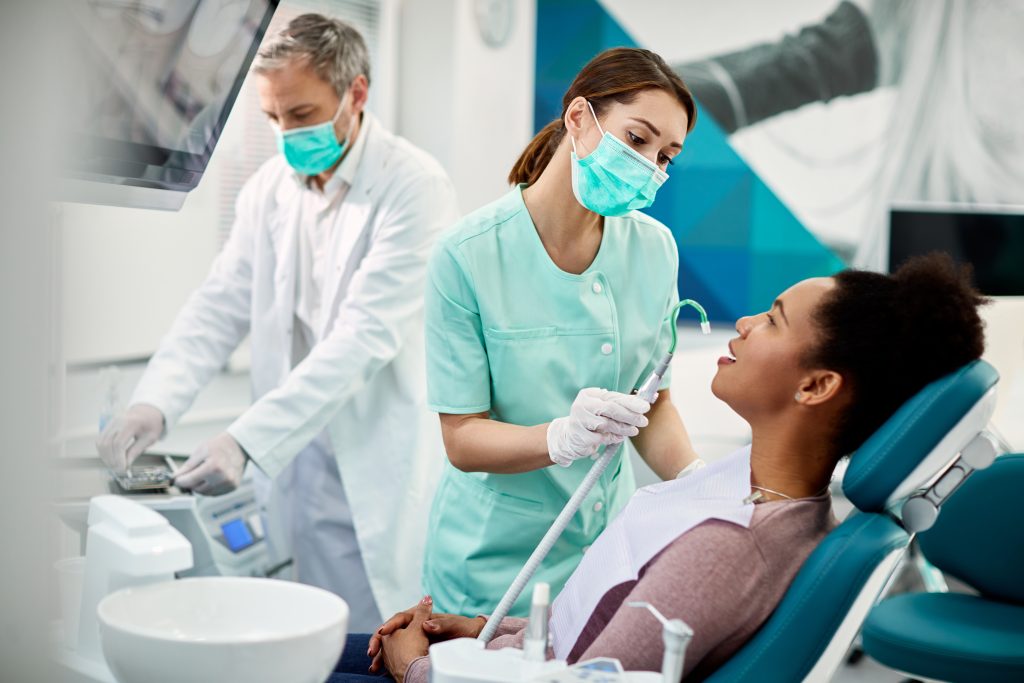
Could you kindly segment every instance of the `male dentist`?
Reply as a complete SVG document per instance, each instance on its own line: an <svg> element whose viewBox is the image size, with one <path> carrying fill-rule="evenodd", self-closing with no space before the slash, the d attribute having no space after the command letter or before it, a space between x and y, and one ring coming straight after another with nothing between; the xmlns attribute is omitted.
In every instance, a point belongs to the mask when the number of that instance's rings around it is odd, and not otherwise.
<svg viewBox="0 0 1024 683"><path fill-rule="evenodd" d="M259 51L253 67L262 107L275 130L281 154L267 161L240 191L232 233L206 279L188 301L153 356L126 412L113 420L97 441L100 456L119 472L172 426L247 334L251 335L253 404L225 431L200 446L175 477L177 486L213 496L237 487L248 459L253 461L257 492L270 505L285 531L268 536L276 553L291 551L297 580L334 591L349 603L351 631L372 631L389 615L416 601L427 516L437 469L443 460L436 420L425 410L423 308L427 259L436 235L458 219L453 186L435 159L388 131L365 110L370 80L368 52L360 34L344 22L309 13L296 18Z"/></svg>

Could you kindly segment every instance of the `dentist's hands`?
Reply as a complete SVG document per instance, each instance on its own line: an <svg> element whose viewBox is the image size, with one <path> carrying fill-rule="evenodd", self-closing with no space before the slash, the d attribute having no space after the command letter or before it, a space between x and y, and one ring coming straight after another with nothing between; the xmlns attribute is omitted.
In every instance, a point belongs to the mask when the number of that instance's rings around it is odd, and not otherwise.
<svg viewBox="0 0 1024 683"><path fill-rule="evenodd" d="M157 441L163 433L165 426L165 418L161 411L153 406L141 403L130 406L125 412L111 420L97 440L96 444L98 453L105 464L116 473L123 474L135 459L147 448Z"/></svg>
<svg viewBox="0 0 1024 683"><path fill-rule="evenodd" d="M641 428L647 426L648 421L644 414L650 410L650 404L636 396L595 388L587 388L580 391L572 405L569 416L555 419L550 424L547 431L547 443L550 458L554 463L564 467L571 465L574 460L593 456L600 446L617 444L629 437L636 436Z"/></svg>
<svg viewBox="0 0 1024 683"><path fill-rule="evenodd" d="M174 486L206 495L220 495L235 490L241 481L247 458L246 454L230 434L223 432L201 445L196 450L174 475Z"/></svg>

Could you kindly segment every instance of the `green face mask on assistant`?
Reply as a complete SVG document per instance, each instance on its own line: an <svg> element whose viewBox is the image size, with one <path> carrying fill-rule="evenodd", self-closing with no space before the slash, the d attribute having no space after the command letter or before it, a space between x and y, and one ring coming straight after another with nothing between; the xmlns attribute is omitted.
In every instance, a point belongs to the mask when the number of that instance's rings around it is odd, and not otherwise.
<svg viewBox="0 0 1024 683"><path fill-rule="evenodd" d="M340 159L349 142L348 138L351 134L351 126L345 141L338 141L334 126L344 106L345 99L343 97L333 118L323 123L283 131L275 127L278 148L290 166L298 173L309 176L315 176L328 170Z"/></svg>
<svg viewBox="0 0 1024 683"><path fill-rule="evenodd" d="M572 144L571 159L572 188L579 203L587 209L603 216L622 216L633 210L647 208L653 203L658 189L668 179L669 175L614 135L602 129L592 106L588 100L587 104L602 135L601 141L589 155L581 159L577 155L575 138L570 138Z"/></svg>

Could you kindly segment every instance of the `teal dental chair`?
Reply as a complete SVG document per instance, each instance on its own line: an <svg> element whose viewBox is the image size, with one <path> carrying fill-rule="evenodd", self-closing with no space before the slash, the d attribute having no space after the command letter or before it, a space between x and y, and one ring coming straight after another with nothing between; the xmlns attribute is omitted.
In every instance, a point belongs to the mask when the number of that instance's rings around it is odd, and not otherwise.
<svg viewBox="0 0 1024 683"><path fill-rule="evenodd" d="M977 596L960 593L912 593L890 597L872 609L861 635L865 652L883 664L912 676L960 682L995 683L1024 681L1024 528L1019 511L1019 496L1024 487L1024 454L999 456L991 467L971 478L944 508L934 527L916 537L924 556L947 575L955 577L978 591Z"/></svg>
<svg viewBox="0 0 1024 683"><path fill-rule="evenodd" d="M915 533L926 530L935 522L941 505L973 471L991 465L999 448L985 430L993 411L998 373L988 363L978 360L930 384L909 400L851 456L843 481L844 493L857 509L821 542L802 567L776 610L752 639L731 659L707 679L714 682L753 681L759 683L828 682L839 667L873 605L882 594Z"/></svg>

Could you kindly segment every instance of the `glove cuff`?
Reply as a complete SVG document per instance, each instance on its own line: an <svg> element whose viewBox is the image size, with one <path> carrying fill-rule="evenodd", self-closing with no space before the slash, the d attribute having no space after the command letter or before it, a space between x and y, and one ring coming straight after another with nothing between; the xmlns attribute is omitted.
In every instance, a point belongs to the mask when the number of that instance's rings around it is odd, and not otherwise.
<svg viewBox="0 0 1024 683"><path fill-rule="evenodd" d="M568 467L572 464L573 459L563 453L559 445L561 438L564 433L569 418L564 417L554 419L549 425L546 434L547 445L549 456L553 463L562 467Z"/></svg>

